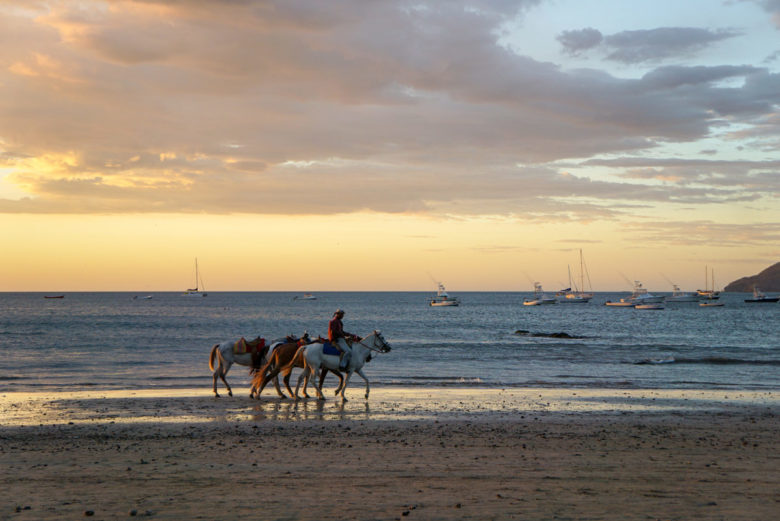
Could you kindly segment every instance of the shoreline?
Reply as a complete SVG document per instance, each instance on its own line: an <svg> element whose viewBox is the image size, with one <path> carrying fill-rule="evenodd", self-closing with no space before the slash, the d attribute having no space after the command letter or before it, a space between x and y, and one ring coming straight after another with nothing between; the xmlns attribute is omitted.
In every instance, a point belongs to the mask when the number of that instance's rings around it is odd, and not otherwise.
<svg viewBox="0 0 780 521"><path fill-rule="evenodd" d="M224 393L216 399L209 389L152 389L8 392L0 393L0 415L3 427L71 423L178 423L219 421L304 420L380 420L391 421L414 420L512 420L513 415L536 414L582 415L639 414L647 415L721 413L753 411L780 413L780 391L632 389L464 388L443 387L437 388L373 388L367 401L363 396L364 388L353 387L347 391L348 402L344 403L327 388L322 389L327 400L319 402L311 391L311 398L298 400L281 399L269 388L258 401L251 399L238 390L232 398Z"/></svg>
<svg viewBox="0 0 780 521"><path fill-rule="evenodd" d="M278 399L270 393L258 401L242 396L215 398L205 389L0 393L0 480L0 520L115 519L138 517L151 520L230 519L394 520L399 519L615 519L771 519L780 505L780 392L660 390L501 389L372 389L370 400L363 400L362 389L352 389L344 406L330 394L327 401Z"/></svg>

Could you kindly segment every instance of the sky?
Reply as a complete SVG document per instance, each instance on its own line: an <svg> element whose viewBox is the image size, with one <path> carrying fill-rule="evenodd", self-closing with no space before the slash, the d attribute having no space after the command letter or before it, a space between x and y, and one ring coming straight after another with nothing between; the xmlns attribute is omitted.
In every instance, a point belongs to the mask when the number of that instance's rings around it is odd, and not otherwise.
<svg viewBox="0 0 780 521"><path fill-rule="evenodd" d="M780 0L542 0L342 1L162 0L69 1L0 0L0 291L177 291L192 286L196 259L207 291L310 291L433 290L439 280L451 291L529 291L537 280L549 291L568 285L569 266L577 274L581 249L594 291L623 291L638 279L653 292L704 287L706 267L714 270L717 287L780 261Z"/></svg>

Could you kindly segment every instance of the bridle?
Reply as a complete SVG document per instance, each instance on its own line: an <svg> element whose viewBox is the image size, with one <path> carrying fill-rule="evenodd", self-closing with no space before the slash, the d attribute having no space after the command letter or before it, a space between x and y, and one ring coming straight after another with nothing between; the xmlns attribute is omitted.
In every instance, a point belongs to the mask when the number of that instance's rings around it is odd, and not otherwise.
<svg viewBox="0 0 780 521"><path fill-rule="evenodd" d="M360 339L355 342L357 343L369 350L372 351L379 353L386 353L390 350L388 349L379 349L372 346L367 345L363 343L362 339ZM385 348L389 347L385 341Z"/></svg>

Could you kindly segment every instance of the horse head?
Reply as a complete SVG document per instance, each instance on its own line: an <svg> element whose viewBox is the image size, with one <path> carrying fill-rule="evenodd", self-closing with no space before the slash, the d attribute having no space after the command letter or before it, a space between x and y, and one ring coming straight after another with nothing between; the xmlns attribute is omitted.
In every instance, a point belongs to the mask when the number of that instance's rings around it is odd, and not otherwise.
<svg viewBox="0 0 780 521"><path fill-rule="evenodd" d="M384 353L391 351L391 347L389 343L385 340L380 331L374 330L371 336L373 336L372 347L378 350L379 352Z"/></svg>

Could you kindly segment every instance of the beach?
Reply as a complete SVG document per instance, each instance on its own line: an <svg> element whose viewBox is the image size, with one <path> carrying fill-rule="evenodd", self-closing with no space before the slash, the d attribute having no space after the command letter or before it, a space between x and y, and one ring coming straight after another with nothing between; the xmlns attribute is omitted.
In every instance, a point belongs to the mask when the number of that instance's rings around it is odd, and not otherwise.
<svg viewBox="0 0 780 521"><path fill-rule="evenodd" d="M0 394L0 464L4 470L0 490L0 519L27 520L142 517L152 519L361 519L771 519L780 505L780 393L754 391L398 388L374 388L367 402L355 386L348 391L350 401L280 400L270 393L255 401L243 396L215 398L203 389L10 393Z"/></svg>

